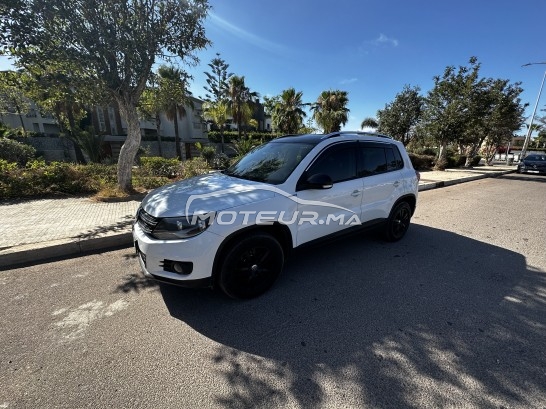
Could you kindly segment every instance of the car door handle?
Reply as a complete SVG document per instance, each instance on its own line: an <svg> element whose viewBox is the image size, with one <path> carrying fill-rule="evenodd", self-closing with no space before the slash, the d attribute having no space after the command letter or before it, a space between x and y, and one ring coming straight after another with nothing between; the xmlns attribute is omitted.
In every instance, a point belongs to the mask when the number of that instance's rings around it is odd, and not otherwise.
<svg viewBox="0 0 546 409"><path fill-rule="evenodd" d="M351 196L355 197L359 195L360 193L360 191L358 190L354 190L351 194Z"/></svg>
<svg viewBox="0 0 546 409"><path fill-rule="evenodd" d="M397 187L401 184L400 183L399 181L395 181L393 185L395 186L393 187Z"/></svg>

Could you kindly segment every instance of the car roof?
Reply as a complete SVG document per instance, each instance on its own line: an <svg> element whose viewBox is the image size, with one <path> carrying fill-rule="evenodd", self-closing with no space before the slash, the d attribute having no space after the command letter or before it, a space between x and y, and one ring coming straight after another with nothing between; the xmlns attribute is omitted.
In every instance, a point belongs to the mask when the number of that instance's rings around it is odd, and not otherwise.
<svg viewBox="0 0 546 409"><path fill-rule="evenodd" d="M365 139L384 138L392 140L390 137L382 134L369 132L349 131L344 131L340 132L335 132L327 134L316 134L294 135L288 135L282 136L271 141L277 143L286 143L290 142L297 143L317 144L325 140L336 137L357 137L354 139Z"/></svg>

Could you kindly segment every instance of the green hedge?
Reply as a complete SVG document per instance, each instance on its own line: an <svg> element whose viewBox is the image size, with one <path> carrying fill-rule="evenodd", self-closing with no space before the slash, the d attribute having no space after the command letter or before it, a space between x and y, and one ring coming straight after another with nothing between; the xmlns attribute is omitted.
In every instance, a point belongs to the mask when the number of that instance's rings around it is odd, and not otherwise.
<svg viewBox="0 0 546 409"><path fill-rule="evenodd" d="M430 170L434 166L435 156L429 155L424 155L412 153L408 153L414 169L421 171L426 170Z"/></svg>
<svg viewBox="0 0 546 409"><path fill-rule="evenodd" d="M66 195L71 195L97 192L100 187L100 180L89 176L82 171L81 166L58 162L47 164L43 161L33 161L28 163L26 167L11 167L3 160L0 165L0 199L31 197L36 197L61 194Z"/></svg>
<svg viewBox="0 0 546 409"><path fill-rule="evenodd" d="M140 167L138 172L140 176L147 177L155 177L174 178L179 176L181 172L181 165L180 161L176 158L167 159L162 157L140 157Z"/></svg>
<svg viewBox="0 0 546 409"><path fill-rule="evenodd" d="M35 158L36 154L36 149L31 146L8 138L2 137L0 140L0 159L4 160L8 162L12 162L16 163L20 166L25 166L27 162Z"/></svg>
<svg viewBox="0 0 546 409"><path fill-rule="evenodd" d="M247 132L247 137L254 140L261 141L265 142L276 138L283 135L277 133L269 132ZM234 140L238 139L238 133L235 131L224 131L223 134L225 143L230 143ZM211 142L216 143L221 143L221 135L219 131L208 131L208 138Z"/></svg>

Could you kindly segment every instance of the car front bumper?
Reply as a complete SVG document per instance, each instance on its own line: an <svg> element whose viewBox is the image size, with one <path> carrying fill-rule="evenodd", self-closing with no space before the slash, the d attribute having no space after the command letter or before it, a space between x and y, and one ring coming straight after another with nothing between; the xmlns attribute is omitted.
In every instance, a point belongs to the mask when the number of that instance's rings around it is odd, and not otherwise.
<svg viewBox="0 0 546 409"><path fill-rule="evenodd" d="M160 281L187 287L196 287L211 286L213 265L216 252L223 240L221 236L205 231L197 236L182 240L157 240L145 234L137 223L133 227L133 237L135 248L142 271L145 276ZM172 265L177 262L190 267L183 274L173 271Z"/></svg>

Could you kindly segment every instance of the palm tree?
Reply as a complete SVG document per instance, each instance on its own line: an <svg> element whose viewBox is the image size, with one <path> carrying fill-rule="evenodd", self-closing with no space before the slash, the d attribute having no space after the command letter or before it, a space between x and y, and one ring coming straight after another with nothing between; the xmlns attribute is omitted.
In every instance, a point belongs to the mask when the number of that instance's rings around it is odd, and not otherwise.
<svg viewBox="0 0 546 409"><path fill-rule="evenodd" d="M371 117L368 117L364 119L361 124L361 129L368 128L372 128L377 129L379 128L379 124L377 120L376 119Z"/></svg>
<svg viewBox="0 0 546 409"><path fill-rule="evenodd" d="M178 158L182 160L182 152L180 144L179 128L178 119L186 115L186 111L185 106L193 107L193 103L190 98L190 94L186 87L186 83L188 76L185 72L172 66L161 66L158 70L160 90L160 99L166 115L167 119L174 122L176 153Z"/></svg>
<svg viewBox="0 0 546 409"><path fill-rule="evenodd" d="M220 129L221 143L221 152L224 153L224 127L228 119L229 111L228 104L224 101L220 100L216 102L205 102L203 105L203 114L204 118L211 121Z"/></svg>
<svg viewBox="0 0 546 409"><path fill-rule="evenodd" d="M241 130L242 124L249 120L252 115L254 100L258 97L258 93L251 91L245 84L245 77L243 76L239 77L234 75L229 80L228 88L229 104L233 118L238 127L238 138L241 139Z"/></svg>
<svg viewBox="0 0 546 409"><path fill-rule="evenodd" d="M345 125L347 123L349 110L346 106L348 102L348 95L347 91L333 90L323 91L318 98L316 103L311 105L311 110L314 112L313 117L318 125L322 127L325 133L335 132L340 131L341 125Z"/></svg>
<svg viewBox="0 0 546 409"><path fill-rule="evenodd" d="M276 128L280 130L282 133L295 134L299 131L303 124L303 120L306 116L306 112L302 109L306 104L302 102L303 92L296 92L294 88L290 88L283 91L278 102L273 109L273 116Z"/></svg>

